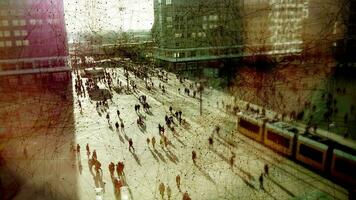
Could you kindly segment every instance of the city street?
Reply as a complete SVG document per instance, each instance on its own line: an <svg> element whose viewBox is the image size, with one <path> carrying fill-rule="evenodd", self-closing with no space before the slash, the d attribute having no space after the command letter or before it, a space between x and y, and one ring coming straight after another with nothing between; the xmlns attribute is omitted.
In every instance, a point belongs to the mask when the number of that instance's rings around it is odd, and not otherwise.
<svg viewBox="0 0 356 200"><path fill-rule="evenodd" d="M24 121L2 118L0 122L13 129L6 131L7 135L1 138L3 160L10 172L16 171L21 184L15 194L15 199L32 196L36 199L51 199L95 199L95 187L103 187L103 199L121 199L116 193L108 167L110 162L117 163L123 160L124 166L123 184L129 186L129 192L132 199L141 200L162 199L158 186L163 183L165 187L163 198L168 199L169 187L171 192L170 199L182 199L184 192L188 193L191 199L338 199L349 199L347 190L318 174L284 157L236 132L236 116L225 111L223 104L233 100L222 92L206 87L203 92L203 116L199 111L199 92L194 99L192 93L197 86L186 79L182 84L173 74L169 73L167 84L156 77L151 77L155 88L148 90L145 86L145 81L137 78L130 72L130 77L137 85L137 90L128 94L112 91L113 97L108 102L108 109L101 105L97 108L96 101L90 99L86 90L86 96L78 96L73 89L73 103L63 103L59 96L51 94L47 91L42 91L40 97L33 94L21 94L22 107L16 109L16 101L9 105L2 104L2 115L21 111ZM170 116L170 105L174 113L182 110L182 124L173 116L174 132L168 128L165 122L165 115ZM143 95L147 96L147 102L151 107L148 113L141 109L135 113L134 105L140 104L139 97ZM126 89L126 78L121 68L106 71L118 73L112 76L115 87L118 78ZM94 149L97 154L97 159L101 164L101 170L96 171L88 165ZM160 144L159 124L164 126L168 145ZM269 166L269 174L263 176L262 187L260 177L266 164ZM146 126L141 127L136 123L140 114ZM71 150L71 146L80 145L79 154ZM51 118L50 122L41 125L40 118ZM184 88L188 88L192 84L190 97L184 92ZM132 138L134 150L129 150L128 140ZM102 81L99 85L100 90L109 89ZM115 124L122 121L125 127L116 129ZM179 190L176 183L177 174L181 177ZM159 84L165 85L165 94L158 88ZM192 151L196 151L196 164L192 160ZM91 155L87 157L86 144L89 144ZM213 137L213 144L209 146L208 137ZM236 155L232 167L230 161L232 155ZM156 141L155 147L151 146L153 136ZM215 130L216 125L220 127L219 134ZM73 88L76 77L73 73ZM120 118L116 113L120 110ZM114 176L119 177L115 170ZM35 127L30 130L25 127ZM110 117L108 122L107 113Z"/></svg>

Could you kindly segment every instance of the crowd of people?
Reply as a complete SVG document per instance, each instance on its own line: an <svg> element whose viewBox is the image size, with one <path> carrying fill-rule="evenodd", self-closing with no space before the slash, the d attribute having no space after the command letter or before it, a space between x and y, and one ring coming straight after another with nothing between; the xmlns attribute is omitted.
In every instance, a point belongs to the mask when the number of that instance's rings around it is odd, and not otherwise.
<svg viewBox="0 0 356 200"><path fill-rule="evenodd" d="M166 127L174 134L183 121L182 110L174 110L171 104L164 118L165 122L164 126L158 123L158 135L146 138L147 146L156 150L156 139L158 140L163 150L167 150L170 143L168 137L169 135L165 128ZM104 71L104 77L95 79L89 78L83 79L78 75L75 80L75 90L79 98L80 97L85 97L86 90L89 92L98 88L98 83L101 83L105 85L111 93L113 89L113 79L119 76L114 71L108 72ZM124 132L125 125L123 120L124 116L120 113L120 109L115 108L118 120L117 121L115 116L110 116L109 109L112 105L109 97L103 95L102 99L95 102L98 113L101 113L106 119L110 128L112 123L115 125L116 131L120 131ZM120 193L120 187L127 184L126 182L124 170L125 164L122 160L116 163L110 161L108 168L116 193ZM151 107L146 96L141 94L138 98L138 102L134 106L134 110L138 116L137 121L137 125L141 128L145 127L145 118L140 111L142 105L144 112L149 113ZM96 174L102 174L103 171L95 149L91 153L89 144L86 144L86 148L90 172L94 166ZM157 74L160 81L158 87L163 93L163 95L167 95L165 85L169 80L168 73L160 70ZM170 199L172 195L172 190L169 186L161 182L158 188L162 199L166 194L168 199ZM193 90L193 98L195 98L197 91L193 84L185 85L184 79L179 77L180 82L183 86L185 95L191 96L190 95L191 90ZM137 77L146 81L146 87L148 81L151 82L151 90L154 86L152 78L147 75L142 75L143 72L133 72ZM126 82L131 84L127 85L127 89L132 89L137 94L139 94L138 87L134 80L128 81ZM134 142L132 138L127 138L128 151L134 154L135 152ZM196 150L192 150L191 158L194 165L197 165L198 154ZM261 187L263 189L263 176L268 175L268 166L265 165L264 172L259 179ZM232 169L235 163L236 155L232 153L228 163ZM181 193L181 179L180 175L176 175L176 186ZM208 138L208 146L212 147L214 143L214 137L213 135ZM187 191L182 194L182 200L189 200L191 199ZM123 87L122 82L118 79L117 81L118 87ZM218 135L220 131L220 126L216 126L215 131ZM79 155L80 151L80 146L81 145L77 144L76 151ZM80 109L82 110L81 100L78 100ZM117 178L115 174L115 168L117 173ZM85 89L83 83L83 82L85 82ZM180 88L178 90L180 93Z"/></svg>

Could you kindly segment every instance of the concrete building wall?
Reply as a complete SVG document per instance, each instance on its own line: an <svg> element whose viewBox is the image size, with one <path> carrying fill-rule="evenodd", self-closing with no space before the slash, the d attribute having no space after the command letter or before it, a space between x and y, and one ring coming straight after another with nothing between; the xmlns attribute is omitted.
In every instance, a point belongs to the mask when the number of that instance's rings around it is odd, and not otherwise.
<svg viewBox="0 0 356 200"><path fill-rule="evenodd" d="M62 0L49 1L51 0L39 1L35 0L21 1L2 0L0 3L0 75L7 75L46 72L59 71L65 71L70 69L67 62L68 54L67 40L64 17L63 4Z"/></svg>

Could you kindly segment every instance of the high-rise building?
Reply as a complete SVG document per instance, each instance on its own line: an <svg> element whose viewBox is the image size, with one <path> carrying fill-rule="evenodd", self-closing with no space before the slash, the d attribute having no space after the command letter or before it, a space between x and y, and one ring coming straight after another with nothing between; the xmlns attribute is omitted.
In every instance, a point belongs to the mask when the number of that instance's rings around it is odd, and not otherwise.
<svg viewBox="0 0 356 200"><path fill-rule="evenodd" d="M347 3L347 14L345 18L346 18L346 29L344 37L344 46L342 60L341 59L342 66L352 67L356 67L356 58L355 54L356 50L356 0L349 0Z"/></svg>
<svg viewBox="0 0 356 200"><path fill-rule="evenodd" d="M59 75L67 75L70 68L68 61L68 55L67 38L64 17L63 0L0 0L0 76L7 75L32 74L36 76L40 73L47 73Z"/></svg>
<svg viewBox="0 0 356 200"><path fill-rule="evenodd" d="M154 0L154 25L152 30L154 39L158 44L158 48L155 54L156 59L168 63L169 66L182 67L186 67L199 61L205 61L238 57L241 52L241 46L243 38L241 33L242 29L241 15L240 10L242 1L238 0L197 0L193 1L189 0Z"/></svg>
<svg viewBox="0 0 356 200"><path fill-rule="evenodd" d="M154 38L158 44L158 48L155 55L156 59L167 62L169 66L188 66L191 62L200 61L238 58L259 55L274 55L278 56L282 55L298 54L302 51L303 45L303 23L308 15L308 0L197 0L193 1L185 0L154 0L154 11L155 19L153 29Z"/></svg>
<svg viewBox="0 0 356 200"><path fill-rule="evenodd" d="M353 66L356 67L355 65L356 61L355 51L356 49L356 0L352 0L350 1L349 14L348 22L347 39L347 50L349 58L349 60L353 62Z"/></svg>
<svg viewBox="0 0 356 200"><path fill-rule="evenodd" d="M309 13L308 6L308 0L269 0L270 8L270 15L269 13L270 24L269 29L271 34L269 40L272 47L272 54L289 53L300 53L303 49L302 50L303 44L303 31L303 20L307 18Z"/></svg>

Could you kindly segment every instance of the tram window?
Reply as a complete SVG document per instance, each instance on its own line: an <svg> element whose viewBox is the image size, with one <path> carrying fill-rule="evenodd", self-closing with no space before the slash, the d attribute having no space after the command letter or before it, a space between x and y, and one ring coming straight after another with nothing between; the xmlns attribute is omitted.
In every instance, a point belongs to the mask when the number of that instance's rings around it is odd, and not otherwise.
<svg viewBox="0 0 356 200"><path fill-rule="evenodd" d="M346 174L354 179L356 179L356 169L355 171L356 166L355 162L350 161L340 158L335 158L335 170L344 174Z"/></svg>
<svg viewBox="0 0 356 200"><path fill-rule="evenodd" d="M287 148L289 148L289 146L290 140L282 136L271 131L267 131L267 138L275 143L279 144Z"/></svg>
<svg viewBox="0 0 356 200"><path fill-rule="evenodd" d="M256 125L243 119L240 119L239 121L239 125L244 128L253 132L257 134L259 133L259 126Z"/></svg>
<svg viewBox="0 0 356 200"><path fill-rule="evenodd" d="M323 156L322 152L319 151L308 146L304 144L300 144L300 146L299 153L304 156L310 158L315 161L319 162L320 163L322 162Z"/></svg>

